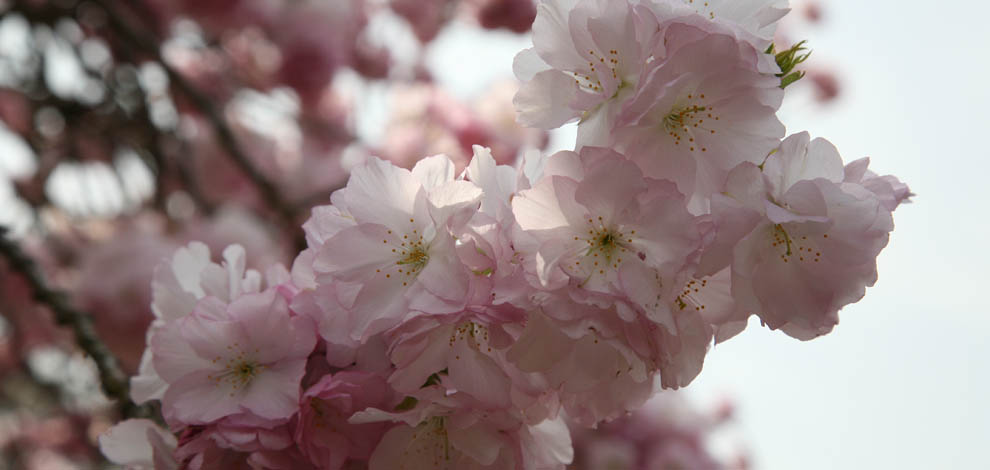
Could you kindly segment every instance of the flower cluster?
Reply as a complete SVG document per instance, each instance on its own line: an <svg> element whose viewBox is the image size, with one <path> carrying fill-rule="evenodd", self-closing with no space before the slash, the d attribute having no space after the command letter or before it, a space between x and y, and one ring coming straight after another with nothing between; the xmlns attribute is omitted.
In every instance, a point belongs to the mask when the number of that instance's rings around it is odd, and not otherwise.
<svg viewBox="0 0 990 470"><path fill-rule="evenodd" d="M891 212L911 194L896 178L870 173L865 159L844 165L833 145L802 132L787 137L776 115L787 76L769 47L775 21L786 12L776 0L724 1L541 1L534 26L534 47L517 55L515 73L525 82L514 99L521 122L546 129L579 119L577 148L513 166L498 165L488 149L478 146L462 173L446 155L427 157L408 170L374 157L353 169L346 187L331 194L331 205L316 207L303 227L308 245L289 270L276 266L264 275L246 268L244 249L234 245L223 251L223 264L213 262L205 245L190 243L157 269L153 286L155 319L133 395L136 401L161 400L163 416L176 438L144 421L127 421L103 440L106 455L133 467L178 468L563 469L574 457L565 417L584 427L625 416L663 388L686 387L699 373L710 344L732 338L756 314L766 326L803 340L830 332L842 307L860 299L877 278L876 258L893 228ZM125 446L126 439L142 440L142 446Z"/></svg>

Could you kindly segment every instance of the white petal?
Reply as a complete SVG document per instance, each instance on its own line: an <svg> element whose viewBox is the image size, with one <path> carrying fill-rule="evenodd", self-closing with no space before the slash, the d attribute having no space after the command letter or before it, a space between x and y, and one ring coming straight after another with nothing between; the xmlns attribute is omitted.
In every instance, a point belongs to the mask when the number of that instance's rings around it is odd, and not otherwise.
<svg viewBox="0 0 990 470"><path fill-rule="evenodd" d="M208 247L201 242L191 242L185 247L181 248L175 253L172 263L172 269L181 287L186 291L196 296L197 299L206 296L200 284L200 273L206 266L210 264L210 252Z"/></svg>
<svg viewBox="0 0 990 470"><path fill-rule="evenodd" d="M420 182L424 189L429 190L449 182L453 181L455 168L449 157L442 155L435 155L421 159L417 162L411 171L413 177Z"/></svg>
<svg viewBox="0 0 990 470"><path fill-rule="evenodd" d="M517 53L513 60L513 71L515 75L519 80L524 82L532 80L537 73L550 69L551 67L539 57L534 48L528 48Z"/></svg>
<svg viewBox="0 0 990 470"><path fill-rule="evenodd" d="M577 85L572 77L557 70L547 70L537 73L530 81L523 83L513 99L513 103L517 112L517 120L522 126L549 129L558 127L567 122L578 117L580 113L568 106L574 99L578 91Z"/></svg>
<svg viewBox="0 0 990 470"><path fill-rule="evenodd" d="M113 463L130 466L143 466L150 470L153 466L153 449L149 437L150 432L158 435L165 444L174 449L177 444L177 440L172 434L156 425L153 421L146 419L128 419L117 424L103 433L99 438L100 451Z"/></svg>

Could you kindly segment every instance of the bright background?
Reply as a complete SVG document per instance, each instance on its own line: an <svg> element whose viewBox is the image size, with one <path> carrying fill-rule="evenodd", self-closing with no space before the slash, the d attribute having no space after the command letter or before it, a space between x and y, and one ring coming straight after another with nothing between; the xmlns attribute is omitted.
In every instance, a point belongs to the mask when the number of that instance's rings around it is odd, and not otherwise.
<svg viewBox="0 0 990 470"><path fill-rule="evenodd" d="M975 1L954 3L950 8L929 2L835 0L823 3L824 24L789 31L793 39L808 39L815 52L809 61L839 70L843 86L839 100L823 108L799 90L788 96L780 116L790 133L805 130L834 142L847 162L868 154L877 173L893 173L909 184L918 197L897 209L891 241L878 260L880 279L863 300L841 311L841 324L828 336L804 343L760 327L758 320L736 338L713 349L699 378L686 390L704 408L729 398L736 406L735 428L718 436L716 452L747 449L755 470L827 469L990 469L990 457L985 446L990 443L990 308L985 300L990 289L990 204L990 145L979 141L990 134L990 28L986 24L990 6ZM431 62L442 84L459 96L472 96L496 78L509 76L512 55L529 44L529 39L452 27L436 43ZM573 129L564 129L555 136L552 146L563 149L573 144Z"/></svg>

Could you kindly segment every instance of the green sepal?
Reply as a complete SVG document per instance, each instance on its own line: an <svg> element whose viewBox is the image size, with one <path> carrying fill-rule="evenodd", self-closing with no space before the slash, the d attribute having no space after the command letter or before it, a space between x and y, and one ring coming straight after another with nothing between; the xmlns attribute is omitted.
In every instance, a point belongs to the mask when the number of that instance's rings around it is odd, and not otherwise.
<svg viewBox="0 0 990 470"><path fill-rule="evenodd" d="M811 53L804 45L807 41L802 40L786 50L775 53L775 47L771 43L766 52L774 55L777 64L782 71L775 76L782 78L780 87L784 88L805 76L803 71L794 71L795 67L808 59ZM803 54L802 51L808 51Z"/></svg>
<svg viewBox="0 0 990 470"><path fill-rule="evenodd" d="M797 71L783 77L782 76L780 88L784 88L800 79L805 75L805 71Z"/></svg>
<svg viewBox="0 0 990 470"><path fill-rule="evenodd" d="M482 276L490 276L493 272L492 267L491 269L490 267L483 270L472 270L472 271L475 275Z"/></svg>
<svg viewBox="0 0 990 470"><path fill-rule="evenodd" d="M394 409L394 411L408 411L414 408L418 403L418 399L411 396L406 396Z"/></svg>
<svg viewBox="0 0 990 470"><path fill-rule="evenodd" d="M435 385L439 385L441 383L441 379L440 375L449 375L446 368L436 373L431 374L425 382L420 388L424 388Z"/></svg>

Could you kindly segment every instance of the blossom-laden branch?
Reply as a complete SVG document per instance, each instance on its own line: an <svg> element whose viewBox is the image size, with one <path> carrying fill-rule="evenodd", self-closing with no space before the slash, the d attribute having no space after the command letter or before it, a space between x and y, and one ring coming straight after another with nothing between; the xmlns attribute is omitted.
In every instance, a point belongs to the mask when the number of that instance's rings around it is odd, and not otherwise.
<svg viewBox="0 0 990 470"><path fill-rule="evenodd" d="M91 317L88 313L79 310L72 306L67 295L60 290L50 287L34 260L23 251L17 243L7 237L7 228L0 226L0 253L7 261L11 269L24 277L32 289L34 298L39 303L48 307L53 313L56 324L71 328L76 342L83 351L93 359L97 367L101 384L105 395L117 401L123 416L147 416L151 414L146 407L134 405L129 396L128 377L121 369L115 356L100 339L95 331Z"/></svg>

